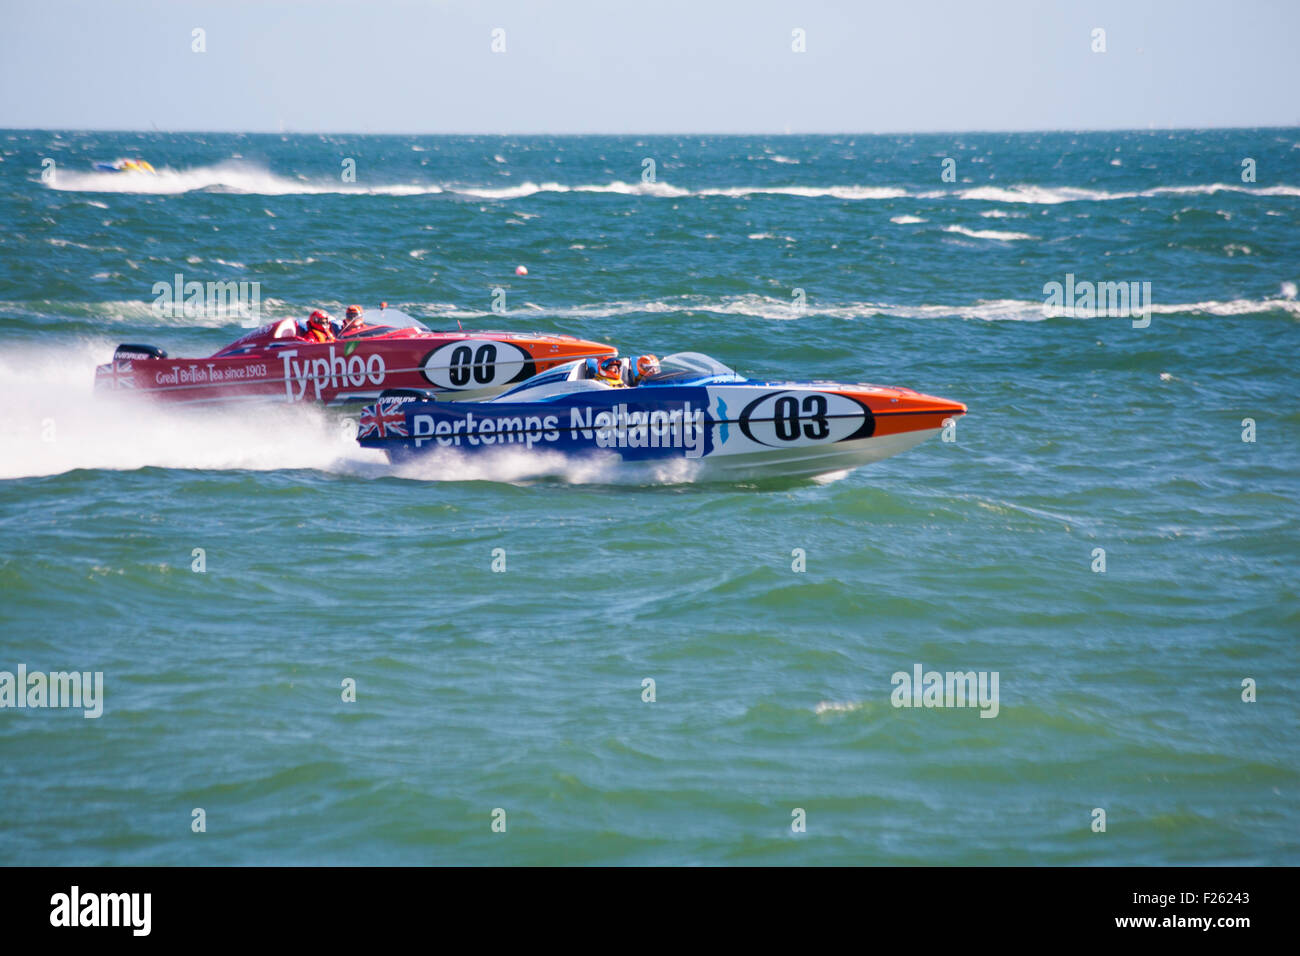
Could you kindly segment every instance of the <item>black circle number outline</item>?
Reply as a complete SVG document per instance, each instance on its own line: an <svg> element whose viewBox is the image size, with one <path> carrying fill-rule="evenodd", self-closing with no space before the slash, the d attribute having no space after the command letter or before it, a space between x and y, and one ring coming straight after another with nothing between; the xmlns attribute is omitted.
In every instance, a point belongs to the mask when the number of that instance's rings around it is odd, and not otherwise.
<svg viewBox="0 0 1300 956"><path fill-rule="evenodd" d="M460 389L470 385L471 379L481 386L491 385L496 373L496 365L500 363L500 347L504 346L518 352L518 358L507 358L508 362L519 361L520 369L506 382L498 383L503 386L520 382L536 374L536 361L530 353L514 343L493 341L481 344L476 352L469 344L459 344L453 349L447 366L448 378L453 389ZM429 351L420 362L419 371L425 380L439 388L445 388L434 379L428 364L435 354L448 347L448 343Z"/></svg>
<svg viewBox="0 0 1300 956"><path fill-rule="evenodd" d="M764 401L775 399L772 418L759 420L773 422L775 437L781 442L793 442L801 436L811 441L823 441L830 435L830 420L828 394L834 394L853 402L860 408L863 418L861 426L837 441L843 441L871 437L875 427L875 418L869 407L855 398L837 393L810 392L804 395L801 404L797 396L785 391L764 393L746 405L740 415L738 423L743 434L751 441L769 447L784 447L757 439L751 428L751 420L755 409Z"/></svg>

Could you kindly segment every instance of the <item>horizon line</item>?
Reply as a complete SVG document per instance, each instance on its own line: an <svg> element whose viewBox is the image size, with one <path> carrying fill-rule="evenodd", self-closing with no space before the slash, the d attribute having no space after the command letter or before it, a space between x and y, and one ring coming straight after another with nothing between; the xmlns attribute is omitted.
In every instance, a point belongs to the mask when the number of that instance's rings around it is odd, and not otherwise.
<svg viewBox="0 0 1300 956"><path fill-rule="evenodd" d="M587 136L652 137L717 136L751 137L768 136L879 136L1058 133L1151 132L1181 132L1300 129L1300 121L1291 124L1182 126L1052 127L885 130L875 131L853 130L760 130L738 131L699 130L606 132L598 131L504 131L468 130L431 132L408 130L362 131L338 129L290 129L179 128L79 127L0 127L0 132L95 133L217 134L230 135L433 136L462 137L474 136L497 137Z"/></svg>

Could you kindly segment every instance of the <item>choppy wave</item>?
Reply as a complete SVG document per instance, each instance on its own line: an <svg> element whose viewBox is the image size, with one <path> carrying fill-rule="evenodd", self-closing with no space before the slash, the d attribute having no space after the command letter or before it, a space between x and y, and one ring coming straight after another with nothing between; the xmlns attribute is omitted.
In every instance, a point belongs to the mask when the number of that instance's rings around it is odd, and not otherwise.
<svg viewBox="0 0 1300 956"><path fill-rule="evenodd" d="M944 232L960 234L972 238L989 239L1003 241L1013 241L1031 239L1035 237L1025 233L993 230L974 230L956 225L950 225L944 228Z"/></svg>
<svg viewBox="0 0 1300 956"><path fill-rule="evenodd" d="M181 170L162 168L156 174L59 171L50 187L57 190L75 192L172 195L198 191L275 196L284 195L339 194L411 196L442 193L444 188L435 184L406 184L372 185L292 178L276 174L256 165L235 161Z"/></svg>
<svg viewBox="0 0 1300 956"><path fill-rule="evenodd" d="M60 300L0 301L0 316L40 320L51 316L67 319L83 319L97 324L148 326L160 328L225 328L235 326L254 328L274 319L302 314L301 310L269 296L260 303L260 314L255 316L241 303L203 305L183 304L175 310L160 309L152 302L134 299L102 301L66 301Z"/></svg>
<svg viewBox="0 0 1300 956"><path fill-rule="evenodd" d="M1214 183L1214 184L1157 187L1145 190L1112 192L1098 189L1059 186L1015 185L1004 187L983 186L959 191L954 194L958 199L1019 204L1055 204L1090 201L1107 201L1140 198L1152 198L1171 195L1212 195L1223 191L1263 197L1285 196L1300 197L1300 187L1284 185L1262 187L1233 184ZM944 193L917 194L923 198L940 198Z"/></svg>
<svg viewBox="0 0 1300 956"><path fill-rule="evenodd" d="M593 184L570 186L554 182L536 183L528 181L519 184L502 187L474 186L446 186L446 191L479 198L501 200L524 198L542 193L586 193L648 196L664 198L674 198L692 195L691 191L660 182L638 182L632 183L617 181L602 185Z"/></svg>
<svg viewBox="0 0 1300 956"><path fill-rule="evenodd" d="M849 200L876 200L902 198L909 196L906 190L894 187L860 186L747 186L689 189L662 182L631 182L615 181L605 184L567 185L555 182L527 182L501 187L445 185L444 191L483 199L506 200L524 198L544 193L581 193L627 195L666 198L701 197L718 197L741 198L759 194L809 198L833 198Z"/></svg>
<svg viewBox="0 0 1300 956"><path fill-rule="evenodd" d="M717 297L685 296L654 300L594 303L567 307L544 307L529 302L531 316L577 320L610 318L635 314L703 313L752 317L773 320L793 320L817 316L850 320L878 317L929 319L954 318L993 321L1034 321L1063 316L1064 312L1047 312L1042 299L995 299L953 304L906 304L870 301L831 303L808 302L800 309L786 299L756 294ZM1280 313L1300 318L1300 302L1293 298L1275 297L1259 299L1208 300L1200 302L1153 304L1151 310L1154 314L1220 316ZM468 310L448 302L434 305L410 305L410 311L430 318L461 319L499 318L496 312Z"/></svg>
<svg viewBox="0 0 1300 956"><path fill-rule="evenodd" d="M454 302L399 303L399 307L435 327L451 326L452 321L499 324L499 320L520 317L571 320L599 320L635 315L668 315L697 313L785 321L816 317L854 320L878 317L913 319L972 319L988 321L1035 321L1068 315L1063 311L1047 309L1042 299L982 299L967 303L917 304L876 301L819 303L812 299L799 308L786 298L758 294L726 296L682 296L645 300L633 299L553 307L525 301L523 308L504 313L468 308ZM171 315L156 311L150 303L138 300L94 303L46 301L34 303L0 302L0 314L34 317L85 318L99 325L112 324L162 328L241 329L285 316L301 315L306 308L272 299L263 302L261 320L252 323L239 311L210 311ZM1287 293L1285 282L1281 296L1255 299L1245 298L1176 303L1153 302L1151 312L1158 315L1223 316L1282 314L1300 319L1300 301ZM342 308L340 304L312 303L311 307Z"/></svg>
<svg viewBox="0 0 1300 956"><path fill-rule="evenodd" d="M870 702L862 701L839 702L835 701L820 701L814 708L814 713L819 716L830 713L851 713L870 706Z"/></svg>
<svg viewBox="0 0 1300 956"><path fill-rule="evenodd" d="M848 201L882 201L911 198L930 200L950 199L1011 204L1056 204L1186 195L1212 195L1225 192L1261 197L1300 197L1300 187L1289 185L1264 186L1226 183L1163 186L1137 191L1111 191L1095 188L1017 184L1005 186L979 186L950 190L910 190L897 186L849 184L811 185L748 185L688 188L664 182L627 181L581 184L527 181L505 185L428 183L368 184L284 176L247 162L232 161L182 170L163 168L154 174L60 171L50 187L61 191L165 195L201 191L265 195L332 194L353 195L414 196L446 193L495 201L508 201L544 194L588 193L663 198L708 197L744 198L763 195L813 199L826 198Z"/></svg>

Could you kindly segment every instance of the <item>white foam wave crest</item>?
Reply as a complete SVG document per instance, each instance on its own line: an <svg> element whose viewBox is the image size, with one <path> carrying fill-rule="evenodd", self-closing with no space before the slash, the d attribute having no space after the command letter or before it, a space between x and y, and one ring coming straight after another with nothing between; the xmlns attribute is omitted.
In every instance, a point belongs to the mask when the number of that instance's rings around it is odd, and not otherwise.
<svg viewBox="0 0 1300 956"><path fill-rule="evenodd" d="M993 230L974 230L956 225L950 225L944 228L944 232L960 234L972 238L989 239L1003 241L1013 241L1031 239L1035 237L1025 233Z"/></svg>
<svg viewBox="0 0 1300 956"><path fill-rule="evenodd" d="M705 197L741 198L759 195L836 199L848 201L877 201L909 198L966 200L1013 204L1053 204L1183 195L1210 195L1225 191L1260 197L1300 196L1300 187L1288 185L1262 186L1227 183L1157 187L1140 191L1109 191L1093 188L1030 185L980 186L956 190L911 191L895 186L841 184L821 185L753 185L689 189L664 182L622 181L576 185L528 181L504 186L419 183L397 184L354 184L279 175L245 161L232 161L180 170L161 168L156 174L60 171L49 187L63 191L166 195L202 190L264 195L323 194L413 196L446 193L505 202L546 193L585 193L664 198Z"/></svg>
<svg viewBox="0 0 1300 956"><path fill-rule="evenodd" d="M810 299L801 309L788 299L752 293L721 297L683 295L655 300L628 300L553 307L528 302L504 315L508 318L542 318L580 321L610 319L638 315L676 315L694 313L785 321L822 317L850 320L878 317L928 319L956 318L995 321L1038 321L1066 313L1045 311L1044 300L1000 299L951 304L909 304L869 301L825 303ZM230 328L232 333L243 334L239 314L207 313L202 315L167 317L155 312L149 303L137 301L93 303L0 303L0 314L16 315L85 314L101 325L106 322L163 328ZM1280 295L1258 299L1209 300L1186 303L1153 303L1151 309L1154 314L1231 316L1280 312L1300 319L1300 302L1294 295L1292 284L1283 282ZM503 315L450 302L406 303L402 307L436 328L450 327L453 321L495 328ZM263 303L263 321L297 313L294 309L273 299ZM105 344L98 362L107 361L113 347ZM6 361L12 361L12 350L5 355ZM228 343L218 340L213 348Z"/></svg>
<svg viewBox="0 0 1300 956"><path fill-rule="evenodd" d="M829 713L849 713L857 711L868 705L863 701L850 701L846 702L830 701L820 701L813 709L814 714L820 716Z"/></svg>
<svg viewBox="0 0 1300 956"><path fill-rule="evenodd" d="M1000 299L961 304L902 304L870 301L828 304L810 301L800 310L789 299L755 294L717 298L683 296L660 300L595 303L565 308L546 308L530 303L530 314L540 317L580 320L613 318L638 314L672 314L696 312L786 321L818 316L845 319L867 319L878 316L921 319L944 318L976 319L990 321L1040 321L1054 314L1045 314L1043 300ZM1261 299L1211 300L1188 303L1154 304L1151 311L1158 314L1202 314L1222 316L1277 312L1300 316L1300 301L1285 296ZM435 307L412 307L411 311L428 316L465 319L500 318L490 311L467 311L450 304L439 304Z"/></svg>
<svg viewBox="0 0 1300 956"><path fill-rule="evenodd" d="M184 304L174 310L159 308L155 303L142 300L114 300L95 302L41 300L30 302L0 301L0 315L22 317L45 317L51 315L75 318L80 317L99 325L119 324L165 328L240 328L239 334L270 321L287 316L300 316L301 312L278 299L269 297L261 301L259 314L255 316L243 304Z"/></svg>
<svg viewBox="0 0 1300 956"><path fill-rule="evenodd" d="M530 181L510 186L488 187L443 186L443 191L492 200L508 200L524 198L542 193L601 193L665 198L702 197L744 198L759 195L785 196L803 198L831 198L849 201L876 201L912 198L933 200L946 198L1013 204L1055 204L1083 201L1103 201L1171 195L1211 195L1221 192L1233 192L1257 196L1300 196L1300 187L1286 186L1253 187L1223 183L1155 188L1141 191L1115 192L1087 188L1020 185L1005 187L977 187L953 191L937 190L913 191L891 186L837 185L815 186L766 186L760 185L687 189L666 183L622 182L570 186L554 182L537 183Z"/></svg>
<svg viewBox="0 0 1300 956"><path fill-rule="evenodd" d="M223 163L180 170L161 168L155 174L128 172L120 173L59 171L50 187L60 191L107 193L171 195L203 190L274 196L285 195L340 194L408 196L436 194L444 191L443 187L433 184L366 185L283 177L258 166L244 162L231 161Z"/></svg>
<svg viewBox="0 0 1300 956"><path fill-rule="evenodd" d="M554 182L536 183L527 181L516 185L501 187L482 187L448 186L447 190L458 194L493 200L506 200L524 198L542 193L600 193L673 198L690 196L692 191L657 182L642 182L630 183L617 181L602 185L587 185L569 186Z"/></svg>
<svg viewBox="0 0 1300 956"><path fill-rule="evenodd" d="M921 305L917 306L883 305L874 308L873 314L904 318L940 318L951 317L992 321L1039 321L1049 318L1067 317L1062 309L1048 309L1042 300L999 299L981 301L971 305ZM1195 315L1228 316L1275 312L1283 312L1295 317L1300 317L1300 302L1279 298L1261 299L1241 299L1224 301L1212 300L1189 303L1151 304L1151 313L1161 315ZM1128 321L1128 318L1112 319L1100 315L1098 321ZM834 315L841 310L829 309L825 313ZM843 318L857 318L852 314L842 314ZM854 307L847 307L844 312L852 312Z"/></svg>
<svg viewBox="0 0 1300 956"><path fill-rule="evenodd" d="M717 197L740 198L759 194L811 198L836 198L850 200L872 200L902 198L909 196L906 190L894 187L856 186L746 186L711 188L693 190L675 186L664 182L628 182L616 181L605 184L567 185L554 182L537 183L528 181L514 185L501 187L479 187L445 186L446 191L484 199L505 200L524 198L542 193L598 193L666 198L697 197Z"/></svg>
<svg viewBox="0 0 1300 956"><path fill-rule="evenodd" d="M1174 195L1213 195L1223 191L1263 197L1284 196L1300 196L1300 187L1285 185L1261 187L1232 184L1215 183L1213 184L1158 187L1145 190L1112 192L1095 189L1068 187L1045 187L1029 185L1018 185L1007 187L980 187L959 191L956 195L959 199L1021 204L1057 204L1082 201L1106 201L1139 198L1152 198ZM928 193L926 197L938 198L943 193Z"/></svg>
<svg viewBox="0 0 1300 956"><path fill-rule="evenodd" d="M1152 304L1151 311L1156 314L1174 314L1203 313L1218 316L1230 316L1275 311L1285 312L1300 318L1300 302L1284 298L1271 298L1263 300L1240 299L1224 301L1209 301L1187 304Z"/></svg>
<svg viewBox="0 0 1300 956"><path fill-rule="evenodd" d="M744 197L754 195L776 195L807 198L833 198L847 200L883 200L905 198L911 195L904 189L892 187L845 185L825 186L753 186L701 189L692 194L699 196Z"/></svg>
<svg viewBox="0 0 1300 956"><path fill-rule="evenodd" d="M982 186L958 191L954 196L963 200L1026 204L1056 204L1078 201L1099 201L1137 197L1139 193L1110 193L1100 190L1069 187L1045 187L1029 185L1018 185L1007 187ZM945 193L930 193L929 197L938 198Z"/></svg>
<svg viewBox="0 0 1300 956"><path fill-rule="evenodd" d="M322 409L303 406L259 406L255 415L246 407L187 409L137 400L114 401L93 393L94 366L111 358L112 342L83 340L60 347L10 347L0 353L0 437L5 453L0 458L0 480L53 475L79 469L133 470L146 467L231 470L313 469L346 473L383 464L382 454L356 445L354 423L347 427Z"/></svg>

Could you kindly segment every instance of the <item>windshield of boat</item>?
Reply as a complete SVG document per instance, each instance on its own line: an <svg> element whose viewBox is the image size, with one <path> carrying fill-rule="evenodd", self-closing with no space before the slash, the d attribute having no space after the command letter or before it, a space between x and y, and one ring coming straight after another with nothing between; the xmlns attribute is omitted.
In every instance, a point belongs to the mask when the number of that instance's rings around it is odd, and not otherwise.
<svg viewBox="0 0 1300 956"><path fill-rule="evenodd" d="M706 354L695 352L679 352L664 357L660 362L660 372L647 378L643 384L654 384L679 381L704 377L722 377L740 381L745 380L736 371Z"/></svg>
<svg viewBox="0 0 1300 956"><path fill-rule="evenodd" d="M704 378L720 377L724 380L742 382L747 380L729 367L706 355L694 352L682 352L668 356L660 361L660 372L644 379L640 384L645 385L668 384L680 384ZM583 359L559 365L535 375L497 397L496 402L541 386L569 381L582 381L585 386L590 386Z"/></svg>
<svg viewBox="0 0 1300 956"><path fill-rule="evenodd" d="M397 309L390 308L365 310L360 319L365 326L381 327L389 329L397 329L408 328L420 331L431 331L426 325L410 315Z"/></svg>

